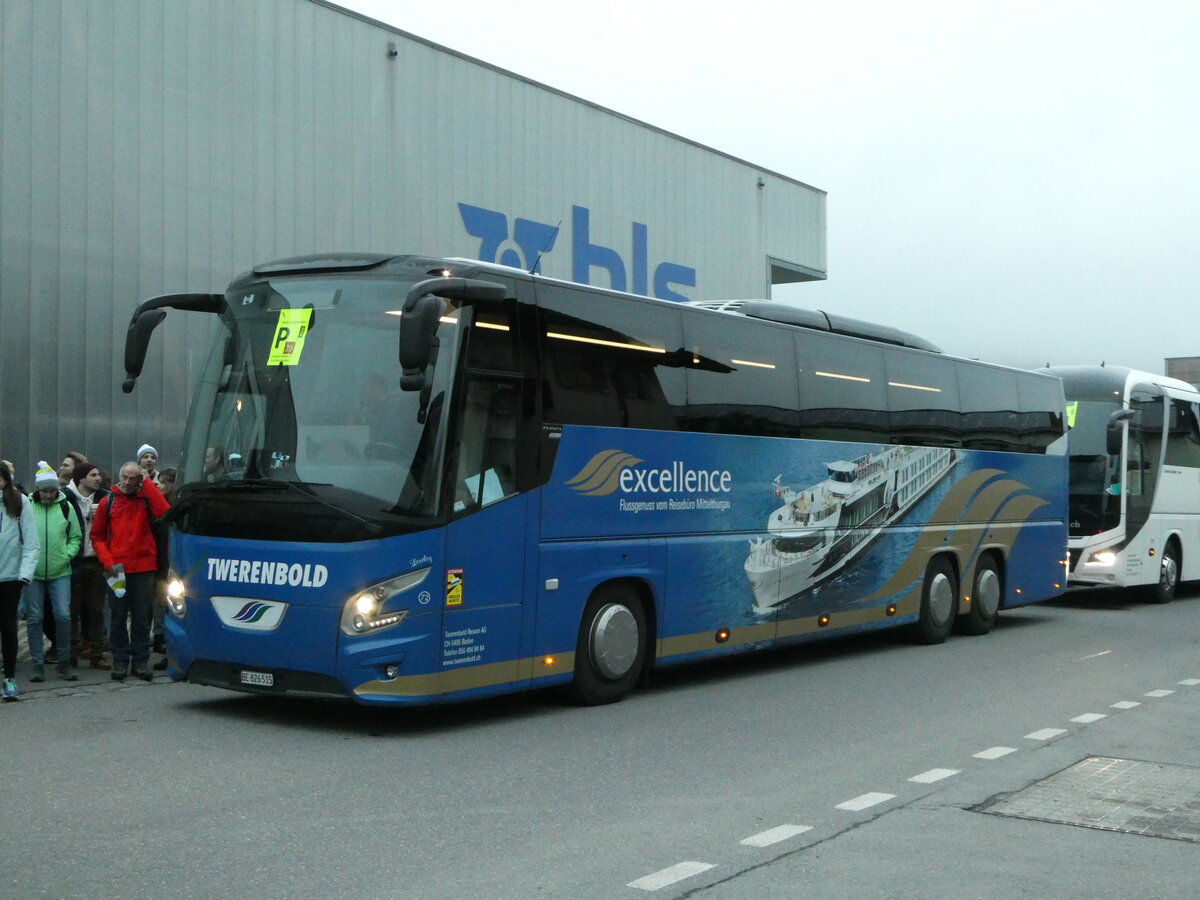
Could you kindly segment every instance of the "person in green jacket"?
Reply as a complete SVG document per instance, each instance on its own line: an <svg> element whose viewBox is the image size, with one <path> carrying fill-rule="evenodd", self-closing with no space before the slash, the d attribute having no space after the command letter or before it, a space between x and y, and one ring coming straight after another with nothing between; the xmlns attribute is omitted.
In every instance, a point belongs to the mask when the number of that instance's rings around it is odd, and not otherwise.
<svg viewBox="0 0 1200 900"><path fill-rule="evenodd" d="M43 630L42 622L45 599L49 595L57 631L57 644L61 648L58 666L60 677L68 681L79 680L69 657L71 621L70 610L71 564L81 545L83 525L74 507L60 489L56 472L44 461L40 463L35 478L35 490L31 497L36 528L41 547L33 578L26 591L27 632L30 656L34 668L30 682L44 682Z"/></svg>

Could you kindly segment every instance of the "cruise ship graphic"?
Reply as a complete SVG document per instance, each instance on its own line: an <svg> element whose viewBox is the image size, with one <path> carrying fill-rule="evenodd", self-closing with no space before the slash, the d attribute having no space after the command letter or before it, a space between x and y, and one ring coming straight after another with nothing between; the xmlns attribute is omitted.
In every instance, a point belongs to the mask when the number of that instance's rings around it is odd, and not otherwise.
<svg viewBox="0 0 1200 900"><path fill-rule="evenodd" d="M768 517L769 538L752 540L744 568L754 594L756 612L768 612L806 592L844 569L886 526L896 521L955 466L955 452L949 448L894 446L872 452L849 461L840 460L827 463L827 479L799 492L782 485L780 475L774 479L775 496L784 502Z"/></svg>

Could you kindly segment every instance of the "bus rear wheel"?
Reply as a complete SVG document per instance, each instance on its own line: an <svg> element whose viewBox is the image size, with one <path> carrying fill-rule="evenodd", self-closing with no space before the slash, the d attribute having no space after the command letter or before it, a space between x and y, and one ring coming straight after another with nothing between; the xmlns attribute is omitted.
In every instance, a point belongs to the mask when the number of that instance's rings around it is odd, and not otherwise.
<svg viewBox="0 0 1200 900"><path fill-rule="evenodd" d="M1158 584L1149 587L1149 598L1152 603L1168 603L1174 598L1179 580L1179 563L1180 555L1178 546L1173 538L1165 545L1160 564Z"/></svg>
<svg viewBox="0 0 1200 900"><path fill-rule="evenodd" d="M645 613L641 600L632 589L618 585L604 585L595 592L585 608L578 633L572 691L576 701L584 705L596 705L614 702L624 697L637 683L645 663L648 645Z"/></svg>
<svg viewBox="0 0 1200 900"><path fill-rule="evenodd" d="M957 609L958 579L952 566L942 555L931 560L927 568L923 586L919 619L914 627L914 636L918 642L931 645L944 642L952 630Z"/></svg>
<svg viewBox="0 0 1200 900"><path fill-rule="evenodd" d="M999 569L993 556L989 555L980 559L976 565L973 589L971 595L968 611L958 619L957 627L962 633L970 635L986 635L993 627L998 614L1002 593L1002 579Z"/></svg>

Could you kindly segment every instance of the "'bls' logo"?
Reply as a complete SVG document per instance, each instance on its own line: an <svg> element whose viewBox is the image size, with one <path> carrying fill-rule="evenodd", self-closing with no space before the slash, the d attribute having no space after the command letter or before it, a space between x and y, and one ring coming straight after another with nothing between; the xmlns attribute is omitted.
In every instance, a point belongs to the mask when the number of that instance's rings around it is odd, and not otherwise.
<svg viewBox="0 0 1200 900"><path fill-rule="evenodd" d="M467 232L480 240L479 259L534 271L540 270L540 256L551 253L559 231L555 226L515 217L510 237L507 215L496 211L459 203L460 214ZM589 285L592 267L607 270L611 289L649 295L648 228L643 223L632 222L631 261L628 270L624 258L614 249L590 242L590 209L573 205L571 225L572 280ZM653 297L681 302L689 299L671 288L678 286L695 287L696 269L678 264L665 262L656 266L653 273Z"/></svg>

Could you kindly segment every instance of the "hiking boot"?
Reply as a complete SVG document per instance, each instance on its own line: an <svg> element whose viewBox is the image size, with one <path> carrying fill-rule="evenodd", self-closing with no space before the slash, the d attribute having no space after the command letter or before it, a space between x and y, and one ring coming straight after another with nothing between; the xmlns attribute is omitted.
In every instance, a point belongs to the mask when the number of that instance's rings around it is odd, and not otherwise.
<svg viewBox="0 0 1200 900"><path fill-rule="evenodd" d="M115 670L110 673L110 678L115 681L121 682L125 680L127 676L125 671L121 670Z"/></svg>
<svg viewBox="0 0 1200 900"><path fill-rule="evenodd" d="M56 647L52 647L45 653L44 662L48 664L57 664L59 661L58 651Z"/></svg>
<svg viewBox="0 0 1200 900"><path fill-rule="evenodd" d="M3 679L2 694L2 698L4 702L10 702L18 700L17 688L14 679L8 678Z"/></svg>
<svg viewBox="0 0 1200 900"><path fill-rule="evenodd" d="M152 672L139 668L135 668L131 671L133 676L139 679L147 682L151 682L153 678Z"/></svg>
<svg viewBox="0 0 1200 900"><path fill-rule="evenodd" d="M41 683L45 681L44 667L43 664L33 664L33 673L29 680L32 683Z"/></svg>
<svg viewBox="0 0 1200 900"><path fill-rule="evenodd" d="M165 671L168 666L168 660L165 655L161 660L153 664L152 669L155 671Z"/></svg>
<svg viewBox="0 0 1200 900"><path fill-rule="evenodd" d="M78 681L79 677L75 670L74 666L69 663L60 663L58 667L60 678L65 681Z"/></svg>
<svg viewBox="0 0 1200 900"><path fill-rule="evenodd" d="M97 654L91 658L90 662L92 668L102 670L108 670L112 669L112 663L102 654Z"/></svg>

